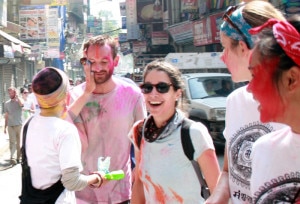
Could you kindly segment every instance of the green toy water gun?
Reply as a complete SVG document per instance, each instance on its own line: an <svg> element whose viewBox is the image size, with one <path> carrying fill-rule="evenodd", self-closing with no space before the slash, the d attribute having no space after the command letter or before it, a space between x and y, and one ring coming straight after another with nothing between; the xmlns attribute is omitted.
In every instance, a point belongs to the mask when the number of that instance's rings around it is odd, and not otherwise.
<svg viewBox="0 0 300 204"><path fill-rule="evenodd" d="M122 170L115 170L117 171L112 171L108 173L106 173L104 177L106 178L104 179L111 180L120 180L124 178L125 176L124 171Z"/></svg>

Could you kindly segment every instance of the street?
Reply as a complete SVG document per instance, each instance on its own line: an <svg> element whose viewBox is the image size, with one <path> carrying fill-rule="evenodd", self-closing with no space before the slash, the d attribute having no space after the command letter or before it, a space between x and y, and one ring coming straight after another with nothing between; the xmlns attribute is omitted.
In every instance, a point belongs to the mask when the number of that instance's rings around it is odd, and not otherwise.
<svg viewBox="0 0 300 204"><path fill-rule="evenodd" d="M1 131L0 136L0 145L1 143L0 150L0 193L0 202L3 203L12 204L16 204L20 203L18 197L20 195L21 189L21 165L19 164L12 166L10 164L10 156L8 146L8 136L3 134L2 132L2 128L0 128Z"/></svg>
<svg viewBox="0 0 300 204"><path fill-rule="evenodd" d="M11 168L1 171L0 172L0 179L1 203L13 204L17 204L20 203L18 197L20 195L21 189L21 165L19 164Z"/></svg>

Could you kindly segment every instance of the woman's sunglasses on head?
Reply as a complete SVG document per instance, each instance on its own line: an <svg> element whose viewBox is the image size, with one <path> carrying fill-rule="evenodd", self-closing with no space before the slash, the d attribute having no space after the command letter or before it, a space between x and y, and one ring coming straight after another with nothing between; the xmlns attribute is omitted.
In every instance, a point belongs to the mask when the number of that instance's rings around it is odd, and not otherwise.
<svg viewBox="0 0 300 204"><path fill-rule="evenodd" d="M239 4L234 6L229 6L224 14L223 13L222 20L225 21L231 25L242 37L248 48L250 48L250 46L248 42L247 37L245 35L237 25L232 21L230 17L234 11L235 11L240 7L246 4L244 3Z"/></svg>
<svg viewBox="0 0 300 204"><path fill-rule="evenodd" d="M140 86L142 93L147 94L151 93L153 89L153 87L155 87L157 91L157 92L162 93L167 93L172 85L171 83L170 83L161 82L157 84L145 83L141 85Z"/></svg>

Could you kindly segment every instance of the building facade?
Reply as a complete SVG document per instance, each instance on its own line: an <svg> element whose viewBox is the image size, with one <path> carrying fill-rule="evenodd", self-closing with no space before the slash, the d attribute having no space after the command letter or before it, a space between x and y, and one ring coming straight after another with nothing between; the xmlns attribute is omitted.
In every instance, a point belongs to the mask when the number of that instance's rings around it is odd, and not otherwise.
<svg viewBox="0 0 300 204"><path fill-rule="evenodd" d="M223 14L228 7L234 5L241 3L241 0L153 0L126 0L126 17L127 39L124 43L130 42L132 51L135 57L136 65L139 71L143 71L141 65L145 65L151 58L156 60L156 55L160 54L162 56L174 52L182 53L195 52L219 52L223 50L220 44L220 33L219 28L222 21ZM273 5L287 14L288 1L280 0L269 0ZM297 9L300 11L300 1ZM143 63L142 58L147 59ZM295 11L295 9L288 9Z"/></svg>
<svg viewBox="0 0 300 204"><path fill-rule="evenodd" d="M3 103L9 99L7 92L8 87L13 86L19 89L24 86L25 78L30 83L34 76L40 69L46 66L54 66L63 70L74 80L77 68L82 76L82 69L77 56L78 51L84 39L86 19L85 15L87 8L87 0L64 0L60 1L54 0L3 0L1 4L0 21L0 98L1 101L0 110L3 114Z"/></svg>

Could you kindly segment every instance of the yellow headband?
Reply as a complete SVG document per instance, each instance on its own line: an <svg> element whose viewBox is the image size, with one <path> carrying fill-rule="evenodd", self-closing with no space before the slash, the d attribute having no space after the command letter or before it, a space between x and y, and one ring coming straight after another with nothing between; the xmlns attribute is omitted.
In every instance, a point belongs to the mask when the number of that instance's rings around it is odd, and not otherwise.
<svg viewBox="0 0 300 204"><path fill-rule="evenodd" d="M46 95L40 95L36 93L34 93L37 99L38 103L41 108L49 108L54 107L63 100L65 99L67 94L69 82L67 75L62 71L56 68L52 67L47 67L43 69L52 69L56 71L62 78L62 83L58 89L51 93ZM42 69L41 71L43 71Z"/></svg>

